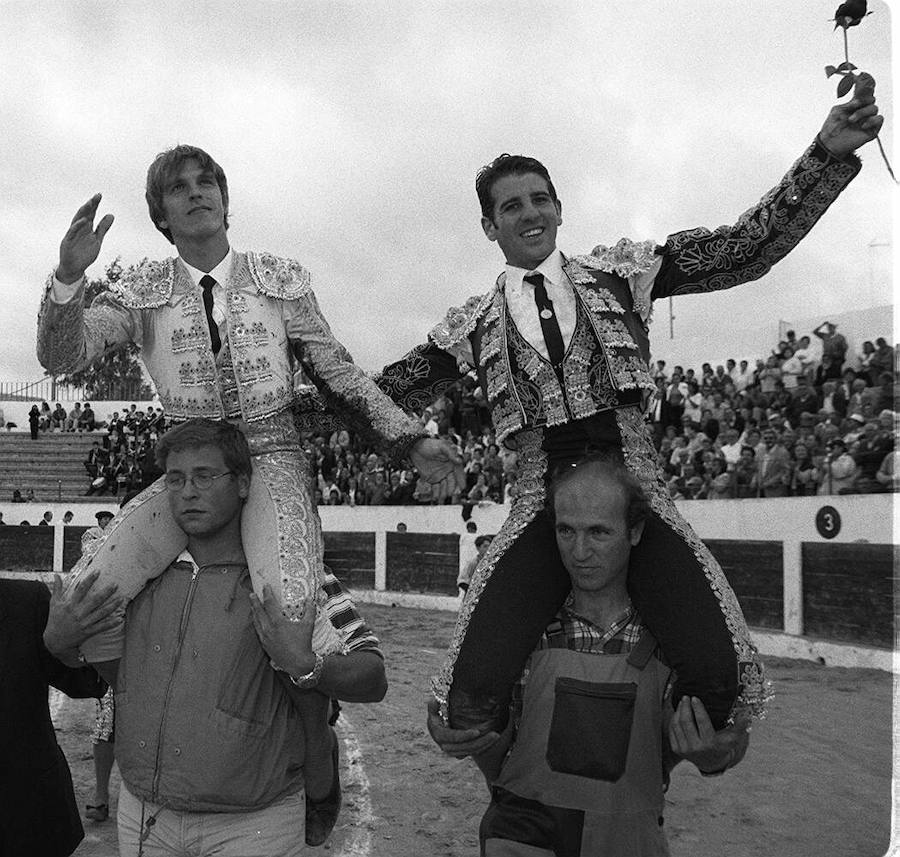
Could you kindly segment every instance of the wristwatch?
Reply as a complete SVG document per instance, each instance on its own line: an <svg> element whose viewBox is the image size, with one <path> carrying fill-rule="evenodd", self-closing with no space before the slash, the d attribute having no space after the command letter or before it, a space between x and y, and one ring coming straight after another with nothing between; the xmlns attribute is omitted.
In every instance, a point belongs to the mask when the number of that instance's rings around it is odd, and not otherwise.
<svg viewBox="0 0 900 857"><path fill-rule="evenodd" d="M318 653L314 653L315 661L313 668L309 673L298 677L288 674L290 680L297 688L304 689L311 689L317 686L321 677L324 665L324 657Z"/></svg>

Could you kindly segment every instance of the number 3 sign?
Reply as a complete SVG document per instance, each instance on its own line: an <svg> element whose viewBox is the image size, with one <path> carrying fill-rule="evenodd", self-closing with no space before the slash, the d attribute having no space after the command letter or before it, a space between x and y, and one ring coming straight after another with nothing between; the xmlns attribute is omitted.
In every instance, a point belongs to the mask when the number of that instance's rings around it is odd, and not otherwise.
<svg viewBox="0 0 900 857"><path fill-rule="evenodd" d="M817 530L822 537L826 539L831 539L835 537L839 534L841 527L841 519L837 510L832 506L825 505L817 512L815 520Z"/></svg>

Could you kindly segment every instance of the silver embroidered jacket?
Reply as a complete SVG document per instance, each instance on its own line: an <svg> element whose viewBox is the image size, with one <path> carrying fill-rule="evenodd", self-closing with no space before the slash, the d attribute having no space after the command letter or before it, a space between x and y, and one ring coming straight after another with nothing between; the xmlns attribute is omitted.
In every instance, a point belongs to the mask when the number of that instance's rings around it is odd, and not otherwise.
<svg viewBox="0 0 900 857"><path fill-rule="evenodd" d="M614 247L597 246L590 255L566 259L563 268L574 289L578 321L562 367L562 384L548 362L520 336L506 307L503 274L492 290L450 310L425 343L384 369L376 381L394 400L410 410L428 406L465 371L475 368L491 409L499 443L520 429L559 424L621 406L639 404L644 392L654 388L648 367L649 351L648 330L652 301L663 297L720 290L760 278L797 245L861 168L855 156L840 161L815 141L779 183L733 225L711 230L700 228L671 234L663 245L622 239Z"/></svg>
<svg viewBox="0 0 900 857"><path fill-rule="evenodd" d="M385 396L334 337L317 304L308 273L299 263L264 253L235 253L230 280L224 284L227 331L217 365L212 349L200 291L178 259L146 261L124 275L109 291L100 294L86 310L81 289L67 304L55 304L49 296L52 274L38 316L37 359L53 375L76 371L101 357L109 348L125 343L137 343L167 415L175 419L240 417L252 425L295 406L294 373L300 365L322 393L329 407L380 443L402 447L422 434L420 426Z"/></svg>

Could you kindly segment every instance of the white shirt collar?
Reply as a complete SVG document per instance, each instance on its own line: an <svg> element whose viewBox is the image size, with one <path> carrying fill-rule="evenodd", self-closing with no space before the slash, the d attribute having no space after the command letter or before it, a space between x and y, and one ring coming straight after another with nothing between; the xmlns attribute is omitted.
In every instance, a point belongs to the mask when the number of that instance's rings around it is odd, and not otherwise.
<svg viewBox="0 0 900 857"><path fill-rule="evenodd" d="M186 548L181 553L174 562L185 562L190 564L196 569L199 567L190 553Z"/></svg>
<svg viewBox="0 0 900 857"><path fill-rule="evenodd" d="M224 287L230 278L233 265L233 252L230 248L224 257L208 274L216 281L219 286ZM180 260L189 273L195 285L198 285L200 281L207 273L196 268L187 263L183 258L179 257Z"/></svg>
<svg viewBox="0 0 900 857"><path fill-rule="evenodd" d="M506 289L521 292L523 287L523 278L530 273L541 273L544 277L549 291L552 286L559 286L567 281L562 267L563 259L562 253L556 248L540 265L532 269L525 269L507 264L505 269L506 273Z"/></svg>

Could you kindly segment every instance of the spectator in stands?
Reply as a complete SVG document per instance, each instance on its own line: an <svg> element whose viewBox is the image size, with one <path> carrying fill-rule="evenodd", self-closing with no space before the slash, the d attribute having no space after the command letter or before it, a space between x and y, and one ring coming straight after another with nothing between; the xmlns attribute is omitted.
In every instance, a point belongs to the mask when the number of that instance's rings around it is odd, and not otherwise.
<svg viewBox="0 0 900 857"><path fill-rule="evenodd" d="M106 428L108 433L111 434L115 432L120 435L124 426L124 422L120 416L119 411L113 411L108 420Z"/></svg>
<svg viewBox="0 0 900 857"><path fill-rule="evenodd" d="M739 459L741 450L740 435L736 428L730 427L725 429L718 439L718 451L727 465L736 465Z"/></svg>
<svg viewBox="0 0 900 857"><path fill-rule="evenodd" d="M413 501L412 498L413 488L412 484L403 480L401 472L397 470L391 471L389 486L385 496L385 503L389 505L412 505Z"/></svg>
<svg viewBox="0 0 900 857"><path fill-rule="evenodd" d="M836 381L840 381L843 376L843 371L840 364L836 362L832 356L828 355L823 355L822 359L815 371L814 376L814 385L819 388L827 381L831 380Z"/></svg>
<svg viewBox="0 0 900 857"><path fill-rule="evenodd" d="M24 497L19 489L13 489L12 495L11 502L16 503L22 503L26 502Z"/></svg>
<svg viewBox="0 0 900 857"><path fill-rule="evenodd" d="M67 510L64 514L62 521L64 525L70 525L74 517L72 510Z"/></svg>
<svg viewBox="0 0 900 857"><path fill-rule="evenodd" d="M812 332L822 340L823 350L823 358L828 356L833 364L839 371L843 366L848 346L843 334L837 333L837 325L826 321Z"/></svg>
<svg viewBox="0 0 900 857"><path fill-rule="evenodd" d="M78 429L81 431L93 431L96 426L96 420L94 412L89 402L86 402L82 411L78 419Z"/></svg>
<svg viewBox="0 0 900 857"><path fill-rule="evenodd" d="M736 391L740 393L754 382L754 375L753 371L749 366L747 360L741 360L737 369L732 376Z"/></svg>
<svg viewBox="0 0 900 857"><path fill-rule="evenodd" d="M866 419L860 412L855 412L842 422L841 427L843 434L843 440L846 447L849 450L851 446L857 442L862 432L862 427L866 424Z"/></svg>
<svg viewBox="0 0 900 857"><path fill-rule="evenodd" d="M80 402L76 402L73 407L69 412L65 425L65 430L68 432L74 432L78 425L81 414L81 406Z"/></svg>
<svg viewBox="0 0 900 857"><path fill-rule="evenodd" d="M693 425L700 426L702 419L702 407L703 397L700 391L700 385L695 381L691 381L687 383L687 394L683 400L683 418L688 417Z"/></svg>
<svg viewBox="0 0 900 857"><path fill-rule="evenodd" d="M52 413L47 401L42 401L41 404L39 425L40 431L45 432L50 430L52 419Z"/></svg>
<svg viewBox="0 0 900 857"><path fill-rule="evenodd" d="M857 466L854 460L847 452L847 445L842 438L836 437L826 447L827 451L820 468L818 495L829 495L852 492Z"/></svg>
<svg viewBox="0 0 900 857"><path fill-rule="evenodd" d="M900 452L894 450L886 455L882 462L876 475L876 478L885 491L892 492L900 491ZM2 518L0 518L0 524L2 524Z"/></svg>
<svg viewBox="0 0 900 857"><path fill-rule="evenodd" d="M38 439L38 435L40 424L40 413L37 405L35 403L31 408L28 415L30 434L32 440Z"/></svg>
<svg viewBox="0 0 900 857"><path fill-rule="evenodd" d="M894 376L892 372L886 371L880 374L877 380L879 385L874 388L876 392L874 403L875 410L879 412L883 410L897 410L897 405L896 394L894 382Z"/></svg>
<svg viewBox="0 0 900 857"><path fill-rule="evenodd" d="M883 337L878 337L875 341L875 352L872 356L869 362L869 369L873 384L877 383L882 373L887 373L893 376L894 372L894 355L893 350Z"/></svg>
<svg viewBox="0 0 900 857"><path fill-rule="evenodd" d="M385 480L385 471L383 467L375 470L367 477L366 496L366 504L372 506L384 505L386 503L387 489L387 484Z"/></svg>
<svg viewBox="0 0 900 857"><path fill-rule="evenodd" d="M668 386L666 393L668 408L669 424L677 426L681 424L685 409L684 402L689 391L687 384L683 382L681 376L676 367L673 372L671 381Z"/></svg>
<svg viewBox="0 0 900 857"><path fill-rule="evenodd" d="M791 392L797 387L797 379L803 372L804 368L801 360L797 358L793 350L789 347L785 349L785 357L781 364L780 368L782 373L781 379L785 389Z"/></svg>
<svg viewBox="0 0 900 857"><path fill-rule="evenodd" d="M759 383L761 392L768 398L774 395L776 391L776 382L780 382L782 374L778 364L778 358L772 354L767 360L764 368L759 374Z"/></svg>
<svg viewBox="0 0 900 857"><path fill-rule="evenodd" d="M36 498L34 490L31 488L26 488L24 496L25 498L25 502L35 502Z"/></svg>
<svg viewBox="0 0 900 857"><path fill-rule="evenodd" d="M43 513L41 521L39 521L39 526L47 526L51 525L53 516L52 511L48 510Z"/></svg>
<svg viewBox="0 0 900 857"><path fill-rule="evenodd" d="M105 457L105 450L102 450L98 442L94 441L83 464L88 475L91 480L95 479L99 474L99 470Z"/></svg>
<svg viewBox="0 0 900 857"><path fill-rule="evenodd" d="M778 438L774 429L770 427L763 430L762 437L764 447L761 455L757 457L760 497L783 497L787 495L790 478L790 462L788 453Z"/></svg>
<svg viewBox="0 0 900 857"><path fill-rule="evenodd" d="M735 489L735 497L740 498L754 498L759 495L758 484L758 469L755 452L752 446L747 445L742 447L739 460L734 469L733 473Z"/></svg>
<svg viewBox="0 0 900 857"><path fill-rule="evenodd" d="M712 410L708 409L704 409L701 414L700 429L700 435L701 443L704 437L713 442L718 436L720 428L718 419L714 417Z"/></svg>
<svg viewBox="0 0 900 857"><path fill-rule="evenodd" d="M819 471L806 444L797 442L794 447L791 465L790 492L791 496L813 496L817 493L818 485Z"/></svg>
<svg viewBox="0 0 900 857"><path fill-rule="evenodd" d="M56 431L64 431L67 415L65 410L61 405L61 403L57 402L51 415L51 428Z"/></svg>
<svg viewBox="0 0 900 857"><path fill-rule="evenodd" d="M808 380L811 380L816 363L816 359L811 347L811 341L809 336L805 335L799 339L797 346L794 351L794 357L799 360L803 367L803 374L807 375Z"/></svg>
<svg viewBox="0 0 900 857"><path fill-rule="evenodd" d="M787 416L791 426L795 428L799 426L801 417L804 412L815 413L819 407L819 399L815 391L809 384L805 375L801 374L796 379L796 385L787 406Z"/></svg>
<svg viewBox="0 0 900 857"><path fill-rule="evenodd" d="M860 436L852 452L852 456L858 468L854 486L855 493L881 493L884 489L883 485L877 478L877 473L887 454L894 449L894 438L892 429L883 432L879 420L875 419L866 423L862 428Z"/></svg>
<svg viewBox="0 0 900 857"><path fill-rule="evenodd" d="M871 360L875 353L875 347L872 341L867 340L863 342L861 350L857 355L856 362L858 366L857 372L860 377L865 377L869 385L873 384L871 372Z"/></svg>
<svg viewBox="0 0 900 857"><path fill-rule="evenodd" d="M705 480L706 494L707 499L716 500L729 499L734 496L733 479L732 474L728 469L728 465L722 457L714 456L711 463L707 468L707 472Z"/></svg>
<svg viewBox="0 0 900 857"><path fill-rule="evenodd" d="M476 504L491 499L490 494L490 489L486 482L486 476L482 473L478 473L475 483L466 495L469 502Z"/></svg>

